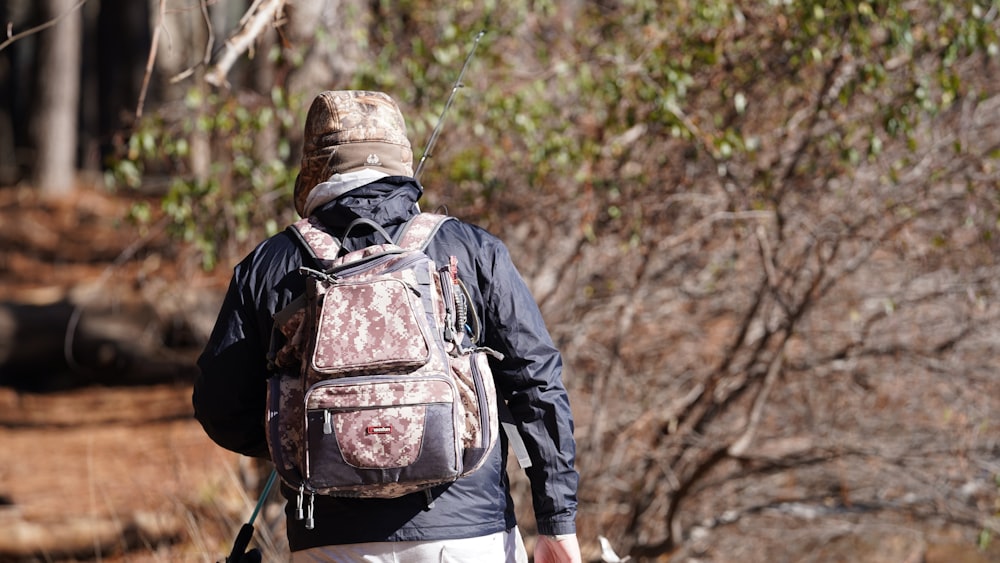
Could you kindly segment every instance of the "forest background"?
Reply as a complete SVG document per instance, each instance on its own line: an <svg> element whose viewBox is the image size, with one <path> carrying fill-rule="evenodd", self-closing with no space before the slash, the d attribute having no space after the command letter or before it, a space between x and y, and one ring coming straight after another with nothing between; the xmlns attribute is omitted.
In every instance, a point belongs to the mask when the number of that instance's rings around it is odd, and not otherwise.
<svg viewBox="0 0 1000 563"><path fill-rule="evenodd" d="M73 445L40 445L81 427L92 436L105 424L197 435L188 406L193 356L205 341L232 265L262 239L296 218L290 202L306 107L320 90L361 88L387 91L400 102L419 158L472 48L477 48L422 178L425 210L442 207L503 237L532 289L563 356L577 423L581 542L586 560L601 560L598 537L638 561L1000 561L1000 524L1000 270L1000 3L995 0L677 0L391 2L350 0L7 0L0 7L5 34L0 43L0 284L0 353L5 451L0 473L0 558L15 560L218 560L255 501L254 471L205 442L184 442L211 462L193 483L186 458L165 469L186 478L153 520L124 521L125 505L111 505L110 541L95 530L96 516L33 512L21 487L50 457ZM257 535L273 558L282 552L280 514L264 514ZM515 479L522 528L533 531L525 483ZM142 411L150 420L121 422L123 411ZM101 463L92 441L85 466ZM36 490L63 490L51 481Z"/></svg>

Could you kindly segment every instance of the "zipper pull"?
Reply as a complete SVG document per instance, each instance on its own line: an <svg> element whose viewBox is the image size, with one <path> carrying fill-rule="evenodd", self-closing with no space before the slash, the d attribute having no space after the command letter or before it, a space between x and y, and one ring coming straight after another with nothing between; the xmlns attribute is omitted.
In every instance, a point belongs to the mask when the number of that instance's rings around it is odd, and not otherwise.
<svg viewBox="0 0 1000 563"><path fill-rule="evenodd" d="M309 276L326 283L333 283L337 281L337 276L317 270L303 266L299 268L299 273L304 275Z"/></svg>
<svg viewBox="0 0 1000 563"><path fill-rule="evenodd" d="M332 429L332 419L331 414L329 410L324 410L324 418L323 433L326 435L332 434L333 430Z"/></svg>
<svg viewBox="0 0 1000 563"><path fill-rule="evenodd" d="M315 494L310 492L309 497L308 511L305 523L305 528L309 530L314 529L314 504Z"/></svg>
<svg viewBox="0 0 1000 563"><path fill-rule="evenodd" d="M296 505L297 505L296 512L296 520L300 521L304 519L303 506L304 488L304 484L300 486L299 491L297 496Z"/></svg>
<svg viewBox="0 0 1000 563"><path fill-rule="evenodd" d="M501 353L486 346L476 346L473 351L482 352L493 357L499 361L503 360L505 356Z"/></svg>

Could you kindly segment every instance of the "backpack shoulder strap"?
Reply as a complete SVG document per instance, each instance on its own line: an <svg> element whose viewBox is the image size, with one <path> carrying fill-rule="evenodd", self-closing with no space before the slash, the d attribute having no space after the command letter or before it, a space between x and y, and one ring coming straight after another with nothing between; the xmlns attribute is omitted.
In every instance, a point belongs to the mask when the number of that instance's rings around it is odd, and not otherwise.
<svg viewBox="0 0 1000 563"><path fill-rule="evenodd" d="M450 216L431 213L419 213L410 219L402 228L396 244L401 247L408 250L424 250L444 222L455 218ZM497 398L499 422L501 427L508 438L509 445L516 457L519 464L522 468L529 468L532 464L527 448L505 400L498 394Z"/></svg>
<svg viewBox="0 0 1000 563"><path fill-rule="evenodd" d="M295 240L302 246L311 259L325 268L329 263L336 259L341 249L341 244L337 238L325 230L319 220L314 217L307 217L292 224L287 229Z"/></svg>
<svg viewBox="0 0 1000 563"><path fill-rule="evenodd" d="M418 213L405 223L401 228L396 244L401 247L407 250L419 250L423 251L440 228L443 223L454 218L446 215L430 213Z"/></svg>

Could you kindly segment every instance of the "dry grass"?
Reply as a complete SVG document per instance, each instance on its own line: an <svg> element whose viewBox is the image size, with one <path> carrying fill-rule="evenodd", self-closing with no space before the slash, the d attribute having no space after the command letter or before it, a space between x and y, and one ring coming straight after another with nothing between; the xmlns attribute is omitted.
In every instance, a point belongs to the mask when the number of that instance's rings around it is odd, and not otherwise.
<svg viewBox="0 0 1000 563"><path fill-rule="evenodd" d="M4 445L4 462L0 467L0 493L9 503L0 510L0 561L217 561L227 556L236 533L250 515L257 500L246 492L247 470L240 458L214 445L190 416L190 388L181 384L125 388L90 388L46 395L19 395L9 390L3 390L4 415L0 438ZM266 546L271 560L281 560L283 527L276 536L269 524L281 519L274 502L258 517L256 540ZM150 404L160 408L143 409Z"/></svg>

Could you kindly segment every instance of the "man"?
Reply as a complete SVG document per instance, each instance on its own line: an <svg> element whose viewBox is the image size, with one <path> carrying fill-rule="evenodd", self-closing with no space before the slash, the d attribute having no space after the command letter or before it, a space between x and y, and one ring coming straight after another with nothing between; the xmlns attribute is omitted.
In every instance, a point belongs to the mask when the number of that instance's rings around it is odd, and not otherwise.
<svg viewBox="0 0 1000 563"><path fill-rule="evenodd" d="M502 353L503 360L490 359L498 391L508 403L532 461L528 473L539 536L533 555L538 563L581 561L575 531L577 478L572 415L561 377L561 357L550 338L538 308L502 242L481 228L455 220L444 223L425 251L438 263L447 263L449 256L459 257L459 273L483 322L484 345ZM484 467L466 478L435 488L432 507L420 493L393 499L315 498L313 530L289 516L287 534L294 562L305 561L527 561L517 528L506 470L506 447L497 447ZM381 92L341 91L320 93L306 117L303 157L294 192L295 209L303 217L314 216L338 238L355 218L372 219L395 237L401 225L418 212L423 189L412 176L412 152L401 113L393 100ZM201 372L192 394L196 415L210 437L219 445L248 456L268 457L265 436L265 394L273 314L304 292L305 281L298 268L305 262L302 248L284 231L264 241L236 266L213 333L198 362ZM343 245L350 251L381 240L374 233L352 232ZM295 499L296 491L282 488L287 499ZM294 513L294 501L285 510Z"/></svg>

